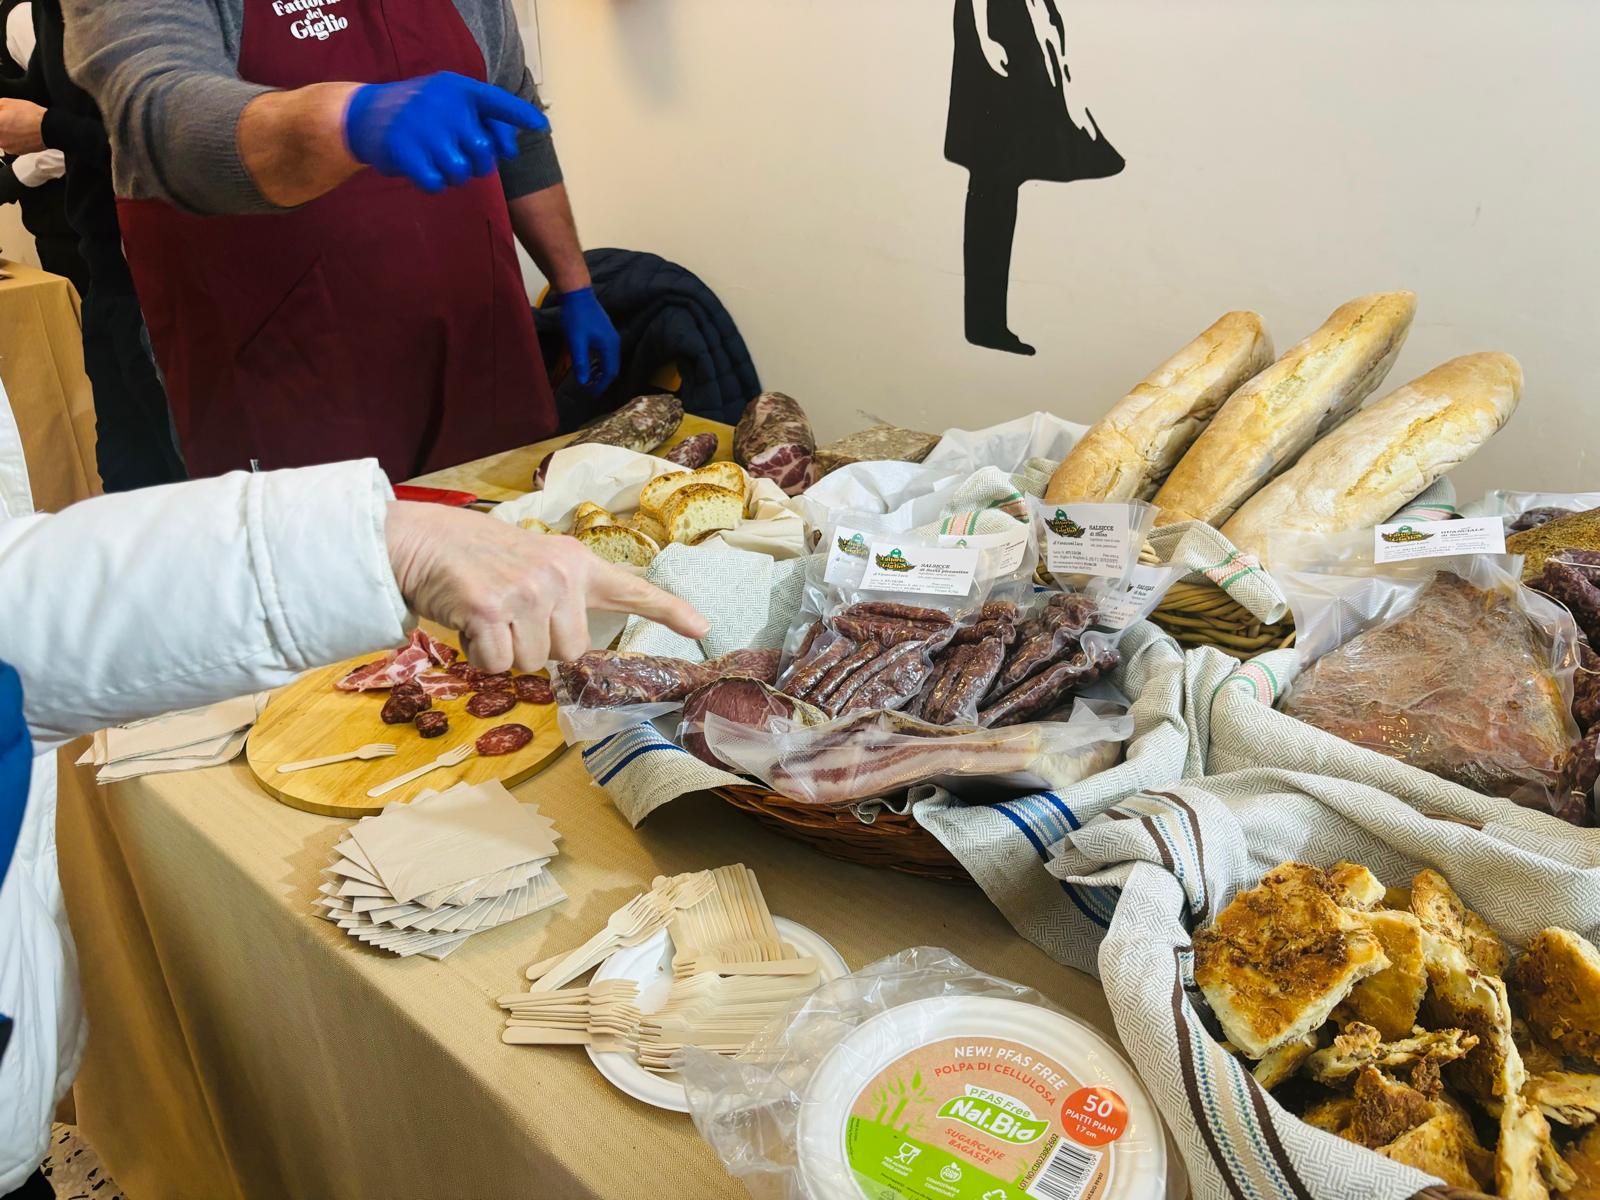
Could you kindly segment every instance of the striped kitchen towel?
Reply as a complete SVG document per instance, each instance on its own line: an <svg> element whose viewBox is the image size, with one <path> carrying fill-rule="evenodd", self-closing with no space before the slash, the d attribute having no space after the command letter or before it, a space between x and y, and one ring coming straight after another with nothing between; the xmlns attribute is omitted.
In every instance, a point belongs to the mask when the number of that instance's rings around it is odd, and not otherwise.
<svg viewBox="0 0 1600 1200"><path fill-rule="evenodd" d="M1241 890L1282 861L1295 860L1326 866L1343 859L1367 865L1388 885L1403 885L1425 866L1441 870L1467 901L1509 942L1520 946L1544 926L1558 925L1600 938L1600 830L1577 830L1547 815L1479 796L1411 769L1366 781L1304 770L1315 753L1306 738L1285 749L1272 739L1295 735L1241 689L1225 688L1218 699L1255 708L1258 763L1270 754L1274 762L1139 792L1069 835L1049 869L1080 898L1077 963L1102 978L1119 1037L1154 1094L1184 1157L1195 1195L1257 1200L1406 1200L1436 1180L1301 1122L1255 1082L1242 1063L1220 1047L1211 1013L1194 981L1191 930L1207 923Z"/></svg>

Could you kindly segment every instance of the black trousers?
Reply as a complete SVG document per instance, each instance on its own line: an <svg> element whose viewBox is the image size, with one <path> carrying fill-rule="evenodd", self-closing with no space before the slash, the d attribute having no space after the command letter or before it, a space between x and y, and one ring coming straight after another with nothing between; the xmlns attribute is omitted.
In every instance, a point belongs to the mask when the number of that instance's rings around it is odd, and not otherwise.
<svg viewBox="0 0 1600 1200"><path fill-rule="evenodd" d="M109 493L182 480L187 477L176 443L165 391L145 339L143 317L135 295L103 294L92 286L82 308L85 367L93 387L97 429L97 459L103 487Z"/></svg>
<svg viewBox="0 0 1600 1200"><path fill-rule="evenodd" d="M55 1193L50 1183L41 1172L37 1171L24 1182L20 1188L8 1194L4 1200L55 1200Z"/></svg>

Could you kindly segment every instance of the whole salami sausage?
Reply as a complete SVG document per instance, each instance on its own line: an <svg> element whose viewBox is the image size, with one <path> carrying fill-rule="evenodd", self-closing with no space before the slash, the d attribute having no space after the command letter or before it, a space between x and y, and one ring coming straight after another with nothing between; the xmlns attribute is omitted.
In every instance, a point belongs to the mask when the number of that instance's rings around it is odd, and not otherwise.
<svg viewBox="0 0 1600 1200"><path fill-rule="evenodd" d="M418 712L414 720L415 725L419 735L424 738L433 738L441 736L448 730L448 717L444 712L437 710Z"/></svg>
<svg viewBox="0 0 1600 1200"><path fill-rule="evenodd" d="M511 691L480 691L468 699L465 706L466 711L471 715L482 718L491 718L508 712L518 704L517 695Z"/></svg>
<svg viewBox="0 0 1600 1200"><path fill-rule="evenodd" d="M533 739L533 731L525 725L509 723L492 728L478 737L475 742L475 749L480 756L499 756L513 753L529 744Z"/></svg>
<svg viewBox="0 0 1600 1200"><path fill-rule="evenodd" d="M765 729L773 718L792 718L801 707L800 703L758 681L741 678L729 678L720 680L696 691L685 703L679 733L682 746L700 760L715 767L736 772L738 768L725 763L710 750L705 733L705 718L713 715L736 724L755 729Z"/></svg>
<svg viewBox="0 0 1600 1200"><path fill-rule="evenodd" d="M535 675L521 675L513 678L512 683L516 698L523 703L541 705L554 703L554 695L551 683L548 679Z"/></svg>
<svg viewBox="0 0 1600 1200"><path fill-rule="evenodd" d="M681 401L675 396L668 394L638 396L581 431L561 448L584 444L602 444L616 446L647 454L669 440L682 422L683 412ZM542 487L553 451L540 462L534 477L534 488Z"/></svg>
<svg viewBox="0 0 1600 1200"><path fill-rule="evenodd" d="M700 467L710 462L717 449L717 434L707 432L692 435L660 456L666 460L693 469Z"/></svg>
<svg viewBox="0 0 1600 1200"><path fill-rule="evenodd" d="M799 494L815 480L813 459L816 443L809 421L797 401L781 392L763 392L748 403L735 429L733 451L735 461L754 476L771 479L789 495Z"/></svg>

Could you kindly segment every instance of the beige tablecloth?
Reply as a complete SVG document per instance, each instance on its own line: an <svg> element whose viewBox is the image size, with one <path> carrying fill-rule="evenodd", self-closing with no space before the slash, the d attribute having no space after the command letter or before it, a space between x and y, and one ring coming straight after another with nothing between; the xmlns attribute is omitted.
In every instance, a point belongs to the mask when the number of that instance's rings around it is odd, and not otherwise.
<svg viewBox="0 0 1600 1200"><path fill-rule="evenodd" d="M95 420L91 387L84 371L79 297L70 281L22 263L0 259L0 292L0 376L20 429L36 509L49 512L101 492L95 457Z"/></svg>

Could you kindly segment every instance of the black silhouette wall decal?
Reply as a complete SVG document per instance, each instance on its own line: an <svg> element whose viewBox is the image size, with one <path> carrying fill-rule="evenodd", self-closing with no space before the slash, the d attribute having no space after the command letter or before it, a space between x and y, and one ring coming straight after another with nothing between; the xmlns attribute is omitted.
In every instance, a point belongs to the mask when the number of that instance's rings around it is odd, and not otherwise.
<svg viewBox="0 0 1600 1200"><path fill-rule="evenodd" d="M1124 159L1102 134L1091 113L1074 98L1065 51L1064 25L1057 0L955 0L952 79L944 156L970 171L964 223L965 337L974 345L1027 355L1036 351L1010 330L1007 317L1009 277L1020 185L1031 180L1067 182L1115 175L1124 168Z"/></svg>

